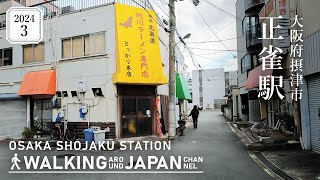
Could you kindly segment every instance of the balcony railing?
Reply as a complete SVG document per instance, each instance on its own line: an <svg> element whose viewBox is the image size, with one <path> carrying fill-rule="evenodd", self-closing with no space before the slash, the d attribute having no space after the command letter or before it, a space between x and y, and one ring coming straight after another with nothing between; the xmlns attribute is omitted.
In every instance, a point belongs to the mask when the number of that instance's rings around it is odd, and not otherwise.
<svg viewBox="0 0 320 180"><path fill-rule="evenodd" d="M151 5L148 0L134 0L136 1L128 0L89 0L91 1L85 0L52 0L50 1L49 1L34 5L31 6L34 7L38 7L43 13L44 17L52 16L56 16L58 14L65 14L67 13L81 11L87 9L96 7L115 3L115 2L132 6L148 9L153 9Z"/></svg>
<svg viewBox="0 0 320 180"><path fill-rule="evenodd" d="M261 38L262 36L261 32L261 28L260 24L256 24L256 25L248 27L246 31L246 44L247 48L253 47L258 45L262 45L262 40L258 38Z"/></svg>
<svg viewBox="0 0 320 180"><path fill-rule="evenodd" d="M257 10L257 11L261 10L261 9L263 6L265 2L265 0L245 0L246 2L245 6L246 12L253 10ZM258 11L257 13L259 13Z"/></svg>
<svg viewBox="0 0 320 180"><path fill-rule="evenodd" d="M52 1L47 1L42 3L31 5L31 7L37 7L42 11L43 15L44 18L48 18L53 17L59 14L65 14L74 12L78 12L83 10L111 4L115 3L115 2L132 6L146 9L150 10L154 10L152 6L149 1L149 0L99 0L50 0ZM6 27L6 14L4 14L6 13L0 14L0 28ZM5 0L0 0L0 2L3 1Z"/></svg>
<svg viewBox="0 0 320 180"><path fill-rule="evenodd" d="M15 1L21 4L25 5L25 2L23 2L19 0L0 0L0 3L10 1Z"/></svg>

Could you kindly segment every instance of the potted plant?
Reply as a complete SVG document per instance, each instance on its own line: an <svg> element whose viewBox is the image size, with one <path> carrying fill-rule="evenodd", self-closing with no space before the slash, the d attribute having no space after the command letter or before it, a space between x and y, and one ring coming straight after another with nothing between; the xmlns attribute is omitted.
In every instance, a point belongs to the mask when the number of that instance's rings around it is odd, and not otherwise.
<svg viewBox="0 0 320 180"><path fill-rule="evenodd" d="M33 138L35 134L33 130L29 128L25 127L23 132L22 133L23 138L25 139L29 139Z"/></svg>

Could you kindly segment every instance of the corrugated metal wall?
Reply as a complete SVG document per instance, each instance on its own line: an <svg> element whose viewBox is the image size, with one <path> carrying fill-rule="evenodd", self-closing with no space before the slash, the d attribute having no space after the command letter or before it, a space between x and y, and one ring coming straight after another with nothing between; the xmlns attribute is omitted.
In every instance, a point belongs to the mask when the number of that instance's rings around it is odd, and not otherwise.
<svg viewBox="0 0 320 180"><path fill-rule="evenodd" d="M257 100L249 100L249 121L253 123L260 122L260 112L259 99L255 99Z"/></svg>
<svg viewBox="0 0 320 180"><path fill-rule="evenodd" d="M308 79L308 89L309 109L310 119L311 135L311 147L313 151L320 152L320 91L319 93L320 85L320 74L316 74L318 75L312 77Z"/></svg>
<svg viewBox="0 0 320 180"><path fill-rule="evenodd" d="M303 55L304 59L303 66L303 70L302 74L305 76L306 75L310 75L315 73L320 72L320 31L318 31L309 36L304 39Z"/></svg>
<svg viewBox="0 0 320 180"><path fill-rule="evenodd" d="M7 138L11 138L18 139L22 137L22 133L26 124L27 120L26 115L27 111L26 106L26 101L24 100L15 100L11 101L0 101L0 120L1 124L0 129L0 139Z"/></svg>

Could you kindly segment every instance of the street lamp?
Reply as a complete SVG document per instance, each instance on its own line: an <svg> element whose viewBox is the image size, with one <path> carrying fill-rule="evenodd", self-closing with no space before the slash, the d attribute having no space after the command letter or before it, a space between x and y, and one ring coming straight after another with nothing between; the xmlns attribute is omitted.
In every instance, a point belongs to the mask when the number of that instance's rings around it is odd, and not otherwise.
<svg viewBox="0 0 320 180"><path fill-rule="evenodd" d="M191 37L191 33L186 34L182 39L180 36L178 38L181 40L177 43L176 43L175 47L176 46L181 42L184 44L185 44L184 39L187 39Z"/></svg>

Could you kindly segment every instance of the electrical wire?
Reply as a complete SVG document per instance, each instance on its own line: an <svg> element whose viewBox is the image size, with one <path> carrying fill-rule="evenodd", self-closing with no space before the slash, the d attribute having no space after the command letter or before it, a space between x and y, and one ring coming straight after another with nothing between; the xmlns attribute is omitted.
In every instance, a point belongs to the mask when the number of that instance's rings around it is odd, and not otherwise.
<svg viewBox="0 0 320 180"><path fill-rule="evenodd" d="M217 9L217 10L226 14L236 19L237 20L238 20L242 22L242 19L239 18L225 10L219 7L211 2L207 0L203 0L205 1L213 7Z"/></svg>
<svg viewBox="0 0 320 180"><path fill-rule="evenodd" d="M193 6L200 16L205 23L214 35L220 42L231 55L235 58L237 57L232 53L233 52L228 49L228 48L221 40L213 30L211 27L199 11L195 6Z"/></svg>
<svg viewBox="0 0 320 180"><path fill-rule="evenodd" d="M160 19L159 21L160 17L155 13L157 17L156 20L153 16L152 18L154 20L158 23L158 25L162 27L166 32L167 30L166 26ZM148 9L147 9L139 3L137 1L133 0L131 1L133 2L142 8L151 16L152 16L149 12ZM151 6L151 10L155 11L154 9L148 0L147 1Z"/></svg>
<svg viewBox="0 0 320 180"><path fill-rule="evenodd" d="M197 44L210 43L221 42L219 41L203 41L201 42L188 42L188 44ZM242 38L245 36L241 36L239 37L231 38L220 40L223 41L228 41L236 39Z"/></svg>
<svg viewBox="0 0 320 180"><path fill-rule="evenodd" d="M196 48L190 48L193 49L201 50L212 51L217 51L230 52L230 51L233 52L248 52L244 50L228 50L230 49L226 50L218 50L212 49L198 48L194 47ZM236 58L233 54L231 54L235 57L233 58Z"/></svg>
<svg viewBox="0 0 320 180"><path fill-rule="evenodd" d="M162 8L164 6L160 7L156 2L157 1L153 1L156 6L168 17L169 17L168 11L167 11ZM160 2L160 4L161 4L161 3Z"/></svg>
<svg viewBox="0 0 320 180"><path fill-rule="evenodd" d="M195 56L210 60L216 62L221 62L225 63L227 61L222 61L224 59L213 59L211 58L199 55L193 55ZM235 60L233 59L227 58L223 58L226 60Z"/></svg>

